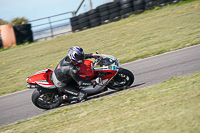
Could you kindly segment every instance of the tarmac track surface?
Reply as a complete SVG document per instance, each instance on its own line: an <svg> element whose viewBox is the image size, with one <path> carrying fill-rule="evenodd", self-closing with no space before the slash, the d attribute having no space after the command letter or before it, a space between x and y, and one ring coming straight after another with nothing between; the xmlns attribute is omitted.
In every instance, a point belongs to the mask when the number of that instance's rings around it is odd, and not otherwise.
<svg viewBox="0 0 200 133"><path fill-rule="evenodd" d="M161 83L166 80L176 76L184 76L200 71L200 44L197 45L178 50L151 57L124 64L121 66L130 70L134 73L135 77L135 81L130 89L138 89L149 86L155 85ZM33 90L26 90L18 92L2 96L0 96L0 127L20 121L32 118L45 113L50 112L45 110L40 109L34 106L31 101L31 97ZM114 91L110 91L106 92L107 96L114 94ZM83 104L85 103L80 103Z"/></svg>

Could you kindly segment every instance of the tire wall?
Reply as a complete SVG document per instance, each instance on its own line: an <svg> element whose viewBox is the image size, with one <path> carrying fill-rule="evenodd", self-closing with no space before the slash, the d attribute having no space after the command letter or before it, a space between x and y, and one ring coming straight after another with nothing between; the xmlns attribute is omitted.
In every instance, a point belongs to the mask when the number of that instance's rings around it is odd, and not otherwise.
<svg viewBox="0 0 200 133"><path fill-rule="evenodd" d="M70 18L71 25L72 29L73 32L80 31L98 26L112 22L114 22L124 18L126 18L133 14L139 14L145 11L145 10L149 10L153 9L157 6L162 7L162 6L166 6L168 4L174 4L179 2L181 0L114 0L113 2L107 3L99 6L95 9L89 11L85 13L80 14L77 16Z"/></svg>
<svg viewBox="0 0 200 133"><path fill-rule="evenodd" d="M33 42L33 33L31 29L31 24L25 24L21 25L15 26L12 28L14 28L15 36L16 36L16 40L18 45L28 42L30 43Z"/></svg>
<svg viewBox="0 0 200 133"><path fill-rule="evenodd" d="M0 33L0 49L5 48L3 47L3 43L2 38Z"/></svg>

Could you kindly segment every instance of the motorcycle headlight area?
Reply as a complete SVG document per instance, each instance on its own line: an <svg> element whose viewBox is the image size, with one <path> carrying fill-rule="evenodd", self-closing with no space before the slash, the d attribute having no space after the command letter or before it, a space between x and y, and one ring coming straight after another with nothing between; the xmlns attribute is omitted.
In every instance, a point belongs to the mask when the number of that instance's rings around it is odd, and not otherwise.
<svg viewBox="0 0 200 133"><path fill-rule="evenodd" d="M105 59L101 59L101 61L97 64L100 66L108 66L115 65L119 67L120 67L120 64L117 59L114 60L110 58L103 58Z"/></svg>
<svg viewBox="0 0 200 133"><path fill-rule="evenodd" d="M114 62L112 59L106 58L104 60L103 58L100 62L100 65L108 66L113 64Z"/></svg>
<svg viewBox="0 0 200 133"><path fill-rule="evenodd" d="M115 65L119 67L120 67L120 64L117 59L115 61Z"/></svg>

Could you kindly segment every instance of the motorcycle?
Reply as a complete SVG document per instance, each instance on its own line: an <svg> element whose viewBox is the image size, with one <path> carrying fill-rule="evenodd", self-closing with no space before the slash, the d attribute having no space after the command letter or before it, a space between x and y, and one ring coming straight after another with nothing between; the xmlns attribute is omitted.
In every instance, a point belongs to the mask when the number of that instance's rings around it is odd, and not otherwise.
<svg viewBox="0 0 200 133"><path fill-rule="evenodd" d="M78 64L76 66L78 70L78 74L82 77L81 78L88 80L91 80L97 77L101 77L101 82L95 86L92 86L94 85L84 87L80 86L79 88L84 91L90 96L98 94L104 92L108 90L107 88L114 90L120 90L125 89L132 85L134 81L134 76L132 72L128 70L121 67L120 68L120 64L116 58L110 55L102 54L92 54L97 57L94 62L91 60L85 60L84 63ZM47 68L37 72L32 76L27 78L26 80L28 84L27 83L27 88L31 89L35 89L35 90L32 95L32 101L35 106L42 109L50 109L58 107L62 104L61 100L58 98L65 94L63 94L59 92L55 85L54 85L51 77L53 72L51 69ZM68 101L70 103L69 104L74 101Z"/></svg>

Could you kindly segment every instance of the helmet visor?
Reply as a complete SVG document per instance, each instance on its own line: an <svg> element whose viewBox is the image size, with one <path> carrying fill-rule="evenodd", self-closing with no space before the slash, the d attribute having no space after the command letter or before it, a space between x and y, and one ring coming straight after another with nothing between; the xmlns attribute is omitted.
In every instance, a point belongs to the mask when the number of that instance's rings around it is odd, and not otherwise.
<svg viewBox="0 0 200 133"><path fill-rule="evenodd" d="M76 58L78 63L82 63L84 60L84 54L78 54L80 55L76 54L75 53L75 58Z"/></svg>

